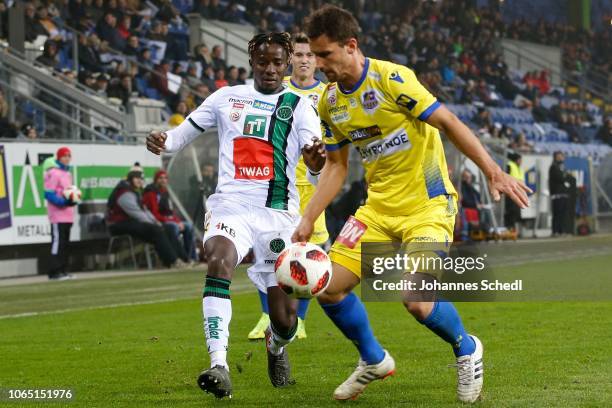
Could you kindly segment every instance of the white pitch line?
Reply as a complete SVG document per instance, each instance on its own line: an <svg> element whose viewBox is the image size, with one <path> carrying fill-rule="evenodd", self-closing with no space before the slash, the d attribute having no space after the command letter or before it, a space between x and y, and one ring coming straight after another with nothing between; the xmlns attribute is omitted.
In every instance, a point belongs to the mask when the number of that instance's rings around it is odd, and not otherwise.
<svg viewBox="0 0 612 408"><path fill-rule="evenodd" d="M153 304L173 302L174 301L191 299L191 297L186 296L182 297L177 297L154 300L150 301L130 302L118 303L106 305L89 306L87 307L73 308L36 312L28 312L4 315L0 315L0 320L15 318L49 315L58 314L62 314L79 311L85 311L105 309L115 308L129 306L148 305ZM232 293L244 293L248 289L254 288L253 284L247 283L236 285Z"/></svg>

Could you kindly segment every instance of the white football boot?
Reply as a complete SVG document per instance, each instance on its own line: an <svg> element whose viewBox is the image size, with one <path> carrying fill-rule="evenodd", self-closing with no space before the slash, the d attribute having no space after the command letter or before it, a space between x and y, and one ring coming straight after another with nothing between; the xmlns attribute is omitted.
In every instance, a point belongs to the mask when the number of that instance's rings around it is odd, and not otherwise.
<svg viewBox="0 0 612 408"><path fill-rule="evenodd" d="M483 385L483 347L481 342L476 336L470 335L475 343L475 351L470 355L461 356L457 358L456 363L452 366L457 368L457 396L460 401L465 402L472 403L476 401L480 395Z"/></svg>
<svg viewBox="0 0 612 408"><path fill-rule="evenodd" d="M385 354L383 360L377 364L367 365L364 361L360 359L356 369L345 382L338 386L334 392L333 397L337 400L341 400L356 399L363 391L368 384L375 380L382 379L395 374L395 361L385 349Z"/></svg>

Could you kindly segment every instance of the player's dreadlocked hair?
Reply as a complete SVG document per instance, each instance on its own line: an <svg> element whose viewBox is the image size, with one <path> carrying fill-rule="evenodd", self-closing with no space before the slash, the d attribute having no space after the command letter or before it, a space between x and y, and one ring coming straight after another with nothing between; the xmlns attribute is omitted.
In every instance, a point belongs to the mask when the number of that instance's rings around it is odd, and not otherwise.
<svg viewBox="0 0 612 408"><path fill-rule="evenodd" d="M293 43L292 45L290 34L286 32L271 32L269 33L259 34L254 36L248 43L248 52L250 59L252 59L256 50L263 44L275 44L279 45L284 49L287 54L288 59L293 53Z"/></svg>

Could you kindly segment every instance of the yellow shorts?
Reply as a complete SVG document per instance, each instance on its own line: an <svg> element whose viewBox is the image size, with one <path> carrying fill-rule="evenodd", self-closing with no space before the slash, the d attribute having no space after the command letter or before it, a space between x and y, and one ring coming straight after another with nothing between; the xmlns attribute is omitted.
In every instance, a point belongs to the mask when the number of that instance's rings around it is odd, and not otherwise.
<svg viewBox="0 0 612 408"><path fill-rule="evenodd" d="M387 242L418 243L436 243L448 251L453 240L454 223L457 210L456 197L443 195L429 200L426 205L409 215L399 216L391 216L378 213L367 204L359 208L354 217L357 221L354 225L366 227L365 231L359 240L353 245L343 238L341 233L332 246L330 253L330 257L332 261L350 270L357 276L361 278L361 242L383 243ZM347 230L349 237L356 235L351 233L350 228L342 228ZM357 232L355 227L352 232Z"/></svg>
<svg viewBox="0 0 612 408"><path fill-rule="evenodd" d="M314 231L310 240L313 244L321 245L325 243L329 239L329 235L326 227L325 214L326 213L322 213L316 221L314 227ZM313 195L315 191L316 187L311 184L306 185L297 185L297 188L300 199L300 212L302 215L306 207Z"/></svg>

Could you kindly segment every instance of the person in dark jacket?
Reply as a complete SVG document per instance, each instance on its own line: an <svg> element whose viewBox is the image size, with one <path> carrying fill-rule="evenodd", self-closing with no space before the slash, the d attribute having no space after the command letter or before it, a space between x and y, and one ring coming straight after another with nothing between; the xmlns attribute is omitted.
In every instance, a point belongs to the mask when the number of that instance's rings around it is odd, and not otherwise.
<svg viewBox="0 0 612 408"><path fill-rule="evenodd" d="M164 265L171 267L183 267L187 265L179 257L180 253L185 261L187 257L177 239L172 240L172 232L166 230L158 220L147 210L142 206L139 192L142 188L144 183L143 173L137 170L128 172L127 180L120 181L109 197L106 221L111 235L120 235L127 234L153 244Z"/></svg>
<svg viewBox="0 0 612 408"><path fill-rule="evenodd" d="M569 204L569 175L565 172L564 162L565 158L562 152L558 151L553 154L553 162L549 169L549 190L551 199L552 219L552 236L559 236L571 232L566 230L565 225L570 211Z"/></svg>
<svg viewBox="0 0 612 408"><path fill-rule="evenodd" d="M146 186L143 196L143 204L154 216L157 220L173 231L174 235L178 238L182 235L183 241L183 246L190 259L195 260L196 258L193 227L191 223L181 220L174 210L168 191L168 177L167 172L163 170L159 170L155 174L153 183Z"/></svg>
<svg viewBox="0 0 612 408"><path fill-rule="evenodd" d="M58 63L58 46L56 42L52 40L47 40L44 45L43 54L36 58L36 61L51 68L55 69Z"/></svg>

